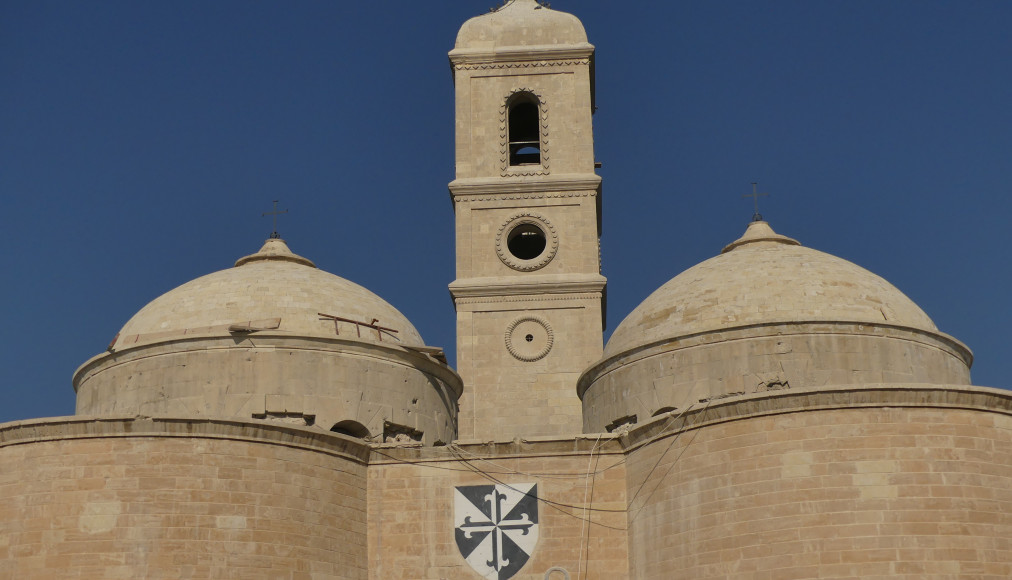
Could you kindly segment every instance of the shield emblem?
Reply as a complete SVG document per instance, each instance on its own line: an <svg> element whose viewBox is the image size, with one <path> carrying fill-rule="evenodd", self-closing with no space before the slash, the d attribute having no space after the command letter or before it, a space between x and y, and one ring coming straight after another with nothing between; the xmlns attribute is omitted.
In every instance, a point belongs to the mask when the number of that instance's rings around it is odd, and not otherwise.
<svg viewBox="0 0 1012 580"><path fill-rule="evenodd" d="M506 580L514 576L528 561L538 540L538 514L537 483L465 486L456 486L454 507L455 537L460 553L472 568L483 577L490 580Z"/></svg>

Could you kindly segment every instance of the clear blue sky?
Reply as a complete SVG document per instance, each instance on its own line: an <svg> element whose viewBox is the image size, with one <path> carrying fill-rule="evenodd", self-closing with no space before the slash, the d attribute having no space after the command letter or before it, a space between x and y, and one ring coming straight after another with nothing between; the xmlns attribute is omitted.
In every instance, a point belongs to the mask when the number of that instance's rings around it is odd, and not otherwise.
<svg viewBox="0 0 1012 580"><path fill-rule="evenodd" d="M385 297L413 321L428 343L454 350L454 312L446 287L453 278L453 214L445 184L453 179L453 91L447 56L460 23L497 5L497 0L438 2L0 1L0 207L6 242L0 290L5 336L0 354L0 421L73 413L72 372L104 348L131 314L162 293L257 250L272 228L262 214L276 198L289 210L278 226L293 250ZM604 181L604 273L609 279L609 331L651 291L739 236L751 216L750 181L772 194L759 208L778 232L857 263L891 281L921 306L941 328L975 351L974 384L1012 386L1009 225L1012 202L1012 43L1009 38L1012 4L1004 1L642 2L554 0L553 8L578 14L597 48L596 151Z"/></svg>

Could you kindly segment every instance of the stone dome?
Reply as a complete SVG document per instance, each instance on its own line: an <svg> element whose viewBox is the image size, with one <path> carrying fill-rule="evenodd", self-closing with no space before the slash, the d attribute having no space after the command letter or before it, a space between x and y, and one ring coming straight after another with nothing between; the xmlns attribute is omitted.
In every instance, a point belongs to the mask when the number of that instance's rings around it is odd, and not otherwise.
<svg viewBox="0 0 1012 580"><path fill-rule="evenodd" d="M293 253L282 239L268 239L259 252L239 259L233 268L209 274L179 286L149 303L127 322L108 349L80 366L74 376L78 415L149 415L263 420L319 427L376 441L405 440L430 444L456 438L457 401L463 389L459 376L447 365L441 349L426 346L414 327L400 312L375 294L347 280L320 270L309 260Z"/></svg>
<svg viewBox="0 0 1012 580"><path fill-rule="evenodd" d="M850 262L800 245L796 240L775 233L765 221L751 222L743 236L725 247L722 253L681 273L654 292L617 327L605 349L603 358L582 373L576 389L583 401L584 432L612 431L649 420L658 414L718 398L801 388L860 387L876 384L969 384L970 351L960 342L938 331L931 319L905 295L882 278Z"/></svg>
<svg viewBox="0 0 1012 580"><path fill-rule="evenodd" d="M339 323L338 331L343 336L370 341L380 340L402 346L423 346L424 342L417 331L399 311L374 293L350 281L318 269L311 261L293 253L282 239L268 239L257 253L239 259L234 267L209 274L186 283L160 296L144 307L124 325L113 345L112 349L200 334L224 334L233 331L271 330L296 336L335 336L335 321L320 314L367 323L389 329L380 336L375 329L362 327L360 334L352 323Z"/></svg>
<svg viewBox="0 0 1012 580"><path fill-rule="evenodd" d="M724 248L721 254L690 268L663 285L639 305L615 330L605 349L605 356L610 356L662 340L730 328L767 323L832 321L836 322L881 323L937 332L935 324L916 304L886 280L846 260L801 245L795 240L775 233L766 221L751 222L744 235Z"/></svg>
<svg viewBox="0 0 1012 580"><path fill-rule="evenodd" d="M459 30L454 51L466 51L477 50L490 52L510 48L562 45L589 45L584 27L578 18L570 14L554 10L540 4L535 0L512 0L503 6L489 13L469 19Z"/></svg>

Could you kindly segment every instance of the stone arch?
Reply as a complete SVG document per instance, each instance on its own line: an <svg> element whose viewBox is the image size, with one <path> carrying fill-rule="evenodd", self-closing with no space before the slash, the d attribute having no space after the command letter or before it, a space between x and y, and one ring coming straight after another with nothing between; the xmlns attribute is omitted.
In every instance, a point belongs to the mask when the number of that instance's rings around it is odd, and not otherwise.
<svg viewBox="0 0 1012 580"><path fill-rule="evenodd" d="M369 438L371 434L368 428L360 422L352 420L344 420L335 424L331 427L330 431L340 434L356 438L363 439Z"/></svg>
<svg viewBox="0 0 1012 580"><path fill-rule="evenodd" d="M541 100L531 91L520 91L513 94L508 98L506 106L507 114L507 129L510 166L529 165L540 165L542 149L541 136Z"/></svg>

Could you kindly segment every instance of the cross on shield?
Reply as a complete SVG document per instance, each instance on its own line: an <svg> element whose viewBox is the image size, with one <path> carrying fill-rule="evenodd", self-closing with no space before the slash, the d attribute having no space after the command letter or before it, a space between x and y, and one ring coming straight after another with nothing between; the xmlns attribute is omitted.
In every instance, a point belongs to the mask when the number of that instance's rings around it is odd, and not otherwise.
<svg viewBox="0 0 1012 580"><path fill-rule="evenodd" d="M506 580L514 576L528 561L538 540L538 516L537 483L526 484L458 486L455 491L455 538L460 553L475 571L487 580Z"/></svg>

